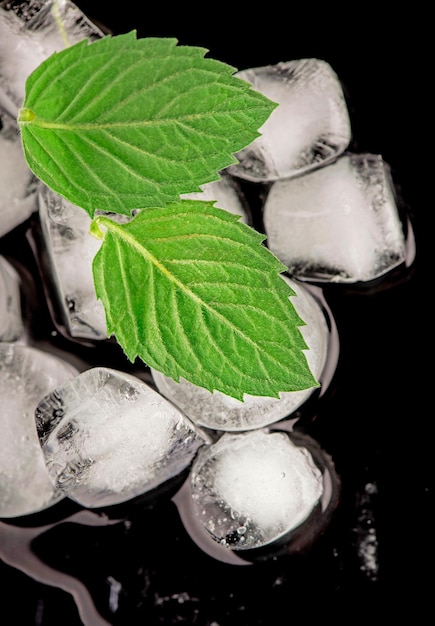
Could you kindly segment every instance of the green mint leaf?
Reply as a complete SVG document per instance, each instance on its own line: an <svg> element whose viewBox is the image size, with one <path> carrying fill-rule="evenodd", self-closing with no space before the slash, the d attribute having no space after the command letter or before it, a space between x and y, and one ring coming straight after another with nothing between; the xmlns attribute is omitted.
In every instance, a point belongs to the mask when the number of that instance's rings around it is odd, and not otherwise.
<svg viewBox="0 0 435 626"><path fill-rule="evenodd" d="M308 348L298 327L304 324L288 298L295 294L279 274L286 268L262 243L265 237L240 221L238 216L214 207L212 202L180 200L165 208L151 208L140 212L129 222L121 225L101 215L94 219L92 230L105 238L93 262L96 291L105 308L109 335L114 335L131 361L138 356L147 364L177 381L182 377L197 385L241 399L246 394L277 397L280 391L292 391L318 386L308 367L303 350Z"/></svg>
<svg viewBox="0 0 435 626"><path fill-rule="evenodd" d="M90 44L86 39L48 58L27 79L25 100L18 118L26 160L33 173L49 187L73 203L83 208L93 217L96 210L128 214L134 209L165 206L183 194L200 191L200 185L217 179L217 172L236 162L233 154L252 142L276 105L253 89L248 83L233 76L235 68L204 56L207 49L177 45L176 39L158 38L137 39L134 30L129 34L103 38Z"/></svg>

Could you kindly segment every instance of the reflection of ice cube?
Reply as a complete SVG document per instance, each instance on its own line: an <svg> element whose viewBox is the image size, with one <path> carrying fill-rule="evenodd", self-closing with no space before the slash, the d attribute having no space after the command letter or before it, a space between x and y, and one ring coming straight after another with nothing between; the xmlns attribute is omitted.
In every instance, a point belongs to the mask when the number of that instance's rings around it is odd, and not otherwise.
<svg viewBox="0 0 435 626"><path fill-rule="evenodd" d="M389 168L380 155L364 154L345 154L334 163L299 177L273 183L264 205L264 224L269 249L288 267L291 274L299 278L349 283L376 279L405 261L406 253L405 239Z"/></svg>
<svg viewBox="0 0 435 626"><path fill-rule="evenodd" d="M45 464L36 428L34 412L38 403L50 390L75 376L77 372L71 365L47 353L20 344L0 343L0 393L1 401L0 422L1 437L0 442L0 517L12 517L30 514L48 507L64 497L63 492L54 488Z"/></svg>
<svg viewBox="0 0 435 626"><path fill-rule="evenodd" d="M86 38L92 41L103 36L103 32L81 12L78 7L68 0L34 0L30 2L15 2L0 1L0 104L15 117L24 100L25 82L29 74L44 60L56 51L61 51L67 46ZM59 28L59 18L63 26Z"/></svg>
<svg viewBox="0 0 435 626"><path fill-rule="evenodd" d="M14 342L22 336L24 328L23 324L21 306L20 279L16 271L4 257L0 256L0 342Z"/></svg>
<svg viewBox="0 0 435 626"><path fill-rule="evenodd" d="M341 84L336 74L328 63L322 60L312 58L296 60L240 71L236 76L252 84L253 88L279 104L259 131L262 135L240 152L235 155L240 163L229 167L228 171L233 175L253 181L269 181L292 176L330 162L347 148L351 139L350 119Z"/></svg>
<svg viewBox="0 0 435 626"><path fill-rule="evenodd" d="M27 219L36 209L36 187L33 176L26 163L16 122L10 115L2 113L0 108L0 237L6 234Z"/></svg>
<svg viewBox="0 0 435 626"><path fill-rule="evenodd" d="M107 338L106 320L103 306L96 296L92 272L92 261L102 242L89 234L91 219L83 209L69 202L46 187L42 185L38 196L39 212L45 255L49 267L43 268L50 273L54 291L53 296L56 300L68 333L72 337L94 339L98 340ZM45 281L49 276L45 275Z"/></svg>
<svg viewBox="0 0 435 626"><path fill-rule="evenodd" d="M295 392L285 392L280 394L280 399L246 395L242 402L218 392L212 393L183 379L178 383L157 371L152 370L154 382L161 393L184 411L192 420L201 425L218 430L232 431L254 429L277 421L291 414L307 400L313 392L313 388ZM297 295L291 298L291 302L306 325L299 327L309 348L306 352L307 362L314 376L319 379L326 361L327 355L329 332L324 314L315 298L301 285L294 281L285 278Z"/></svg>
<svg viewBox="0 0 435 626"><path fill-rule="evenodd" d="M170 403L145 383L133 376L106 368L91 368L55 390L40 402L36 410L36 418L47 466L53 481L72 499L87 507L101 507L120 503L151 490L181 473L192 461L199 447L208 442L208 437L198 429Z"/></svg>
<svg viewBox="0 0 435 626"><path fill-rule="evenodd" d="M276 540L300 525L310 514L319 502L323 491L322 475L306 448L297 447L286 432L267 433L261 430L255 430L248 433L231 434L226 432L217 442L200 450L192 468L191 477L191 492L196 516L214 539L229 548L242 549L257 548Z"/></svg>
<svg viewBox="0 0 435 626"><path fill-rule="evenodd" d="M241 221L245 223L249 223L248 211L245 205L244 197L241 191L238 187L238 182L222 171L220 180L214 181L201 186L202 192L185 194L180 197L187 199L209 201L215 201L215 206L222 209L241 216Z"/></svg>

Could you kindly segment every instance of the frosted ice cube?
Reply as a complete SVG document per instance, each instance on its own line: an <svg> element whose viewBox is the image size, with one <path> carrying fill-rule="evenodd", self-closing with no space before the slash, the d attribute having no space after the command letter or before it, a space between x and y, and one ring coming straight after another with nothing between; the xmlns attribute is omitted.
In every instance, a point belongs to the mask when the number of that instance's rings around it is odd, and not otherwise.
<svg viewBox="0 0 435 626"><path fill-rule="evenodd" d="M101 245L101 241L89 234L91 218L83 209L69 202L41 184L38 196L38 206L44 251L41 255L45 263L44 280L51 283L52 298L57 304L68 335L75 338L102 340L107 338L106 318L103 305L96 297L92 271L92 262Z"/></svg>
<svg viewBox="0 0 435 626"><path fill-rule="evenodd" d="M219 430L234 431L258 428L275 422L291 414L313 394L314 388L293 392L282 392L279 398L259 397L246 394L243 402L216 391L212 393L181 378L178 383L152 368L153 379L159 391L181 409L191 419L200 425ZM320 379L328 354L329 331L324 313L319 303L309 291L296 281L283 277L295 291L296 295L291 300L298 313L307 325L299 327L309 349L305 352L308 364L314 376Z"/></svg>
<svg viewBox="0 0 435 626"><path fill-rule="evenodd" d="M243 194L238 185L237 181L224 172L221 172L219 180L208 183L201 186L202 191L197 193L184 194L180 197L186 199L209 201L215 201L214 205L219 208L241 216L241 221L245 223L250 223L249 214Z"/></svg>
<svg viewBox="0 0 435 626"><path fill-rule="evenodd" d="M8 261L4 257L0 256L0 342L12 342L17 340L22 336L24 329L21 307L20 280L19 275Z"/></svg>
<svg viewBox="0 0 435 626"><path fill-rule="evenodd" d="M36 209L36 182L26 162L16 121L10 115L6 114L0 109L0 228L0 237L6 234L25 221Z"/></svg>
<svg viewBox="0 0 435 626"><path fill-rule="evenodd" d="M307 58L239 71L236 76L252 84L253 88L279 105L259 130L261 136L256 139L247 147L235 155L239 162L226 170L233 175L252 181L270 181L299 174L332 161L348 147L351 139L351 128L348 110L340 80L330 65L325 61L314 58Z"/></svg>
<svg viewBox="0 0 435 626"><path fill-rule="evenodd" d="M107 506L120 503L147 492L179 474L189 466L199 448L210 440L208 436L195 426L175 407L140 379L122 372L106 368L97 367L85 371L41 400L36 410L36 420L45 459L53 483L72 499L89 508Z"/></svg>
<svg viewBox="0 0 435 626"><path fill-rule="evenodd" d="M18 344L0 343L0 395L2 408L0 414L0 429L2 434L0 442L0 517L7 518L31 514L47 508L64 497L63 492L54 487L50 479L44 460L36 428L34 412L39 401L52 389L76 375L77 371L73 366L54 356L31 347Z"/></svg>
<svg viewBox="0 0 435 626"><path fill-rule="evenodd" d="M15 2L4 1L0 2L0 104L12 115L16 117L24 99L25 91L25 82L30 73L43 61L53 53L86 38L92 41L103 36L103 32L84 15L76 5L68 0L35 0L27 2ZM58 26L61 21L62 27Z"/></svg>
<svg viewBox="0 0 435 626"><path fill-rule="evenodd" d="M276 540L293 530L306 520L320 501L323 491L322 473L315 464L307 448L295 446L287 432L271 432L255 430L250 432L234 434L226 433L215 443L200 450L191 470L191 489L195 515L214 540L231 549L247 549L258 548Z"/></svg>
<svg viewBox="0 0 435 626"><path fill-rule="evenodd" d="M264 206L264 224L269 249L286 265L293 276L308 280L349 283L370 281L378 278L404 262L406 258L406 242L389 167L381 155L365 154L345 154L334 163L299 177L273 182Z"/></svg>

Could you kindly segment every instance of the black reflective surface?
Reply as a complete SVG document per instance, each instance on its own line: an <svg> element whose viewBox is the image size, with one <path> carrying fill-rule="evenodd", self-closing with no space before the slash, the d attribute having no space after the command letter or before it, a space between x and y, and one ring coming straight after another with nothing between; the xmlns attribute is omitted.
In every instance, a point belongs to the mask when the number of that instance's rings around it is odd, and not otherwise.
<svg viewBox="0 0 435 626"><path fill-rule="evenodd" d="M323 291L333 313L340 337L340 356L335 376L325 396L311 408L299 427L331 457L340 480L340 498L329 525L314 542L297 553L244 566L223 562L200 549L183 526L171 491L180 485L168 486L168 494L99 516L66 501L42 515L7 522L7 533L0 527L0 549L11 557L0 562L0 623L45 626L183 624L205 626L271 626L291 623L295 617L308 622L345 616L348 624L375 620L382 608L386 619L398 616L404 608L412 608L413 624L422 623L430 605L430 569L433 557L432 500L431 378L432 312L428 232L433 202L423 139L433 126L420 101L427 101L423 45L419 42L420 16L395 14L381 19L370 7L355 7L343 14L315 16L313 8L286 11L276 8L270 16L252 4L242 10L231 5L196 8L184 5L138 8L143 4L130 1L109 10L105 2L76 2L80 8L117 34L136 28L139 36L172 36L184 44L205 46L212 56L240 69L306 57L319 57L329 62L345 85L354 136L351 150L381 154L391 167L393 177L414 232L417 252L413 264L364 289L330 284ZM51 335L53 328L48 312L42 304L32 311L32 324L40 346L47 340L60 352L73 350L83 362L96 363L102 359L120 359L120 352L112 345L104 355ZM0 241L0 251L19 268L36 276L33 296L40 294L37 269L27 244L27 223Z"/></svg>

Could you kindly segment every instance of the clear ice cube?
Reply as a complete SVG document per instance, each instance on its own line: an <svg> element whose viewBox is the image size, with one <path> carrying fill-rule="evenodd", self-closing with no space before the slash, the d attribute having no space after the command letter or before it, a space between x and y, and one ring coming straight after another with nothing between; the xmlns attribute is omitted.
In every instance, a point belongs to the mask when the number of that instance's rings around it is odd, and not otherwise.
<svg viewBox="0 0 435 626"><path fill-rule="evenodd" d="M14 118L3 112L0 107L0 231L0 238L28 219L37 210L36 201L36 182L33 175L27 165L24 155L17 124Z"/></svg>
<svg viewBox="0 0 435 626"><path fill-rule="evenodd" d="M248 146L235 155L239 162L226 169L232 175L252 181L271 181L300 174L330 162L343 152L351 142L351 125L342 85L334 70L326 61L314 58L307 58L239 71L235 76L249 82L254 89L279 104L259 130L261 135Z"/></svg>
<svg viewBox="0 0 435 626"><path fill-rule="evenodd" d="M304 280L351 283L375 280L404 262L407 254L405 236L389 166L379 154L344 154L336 162L296 178L277 181L272 184L264 205L264 225L269 249L287 266L290 274Z"/></svg>
<svg viewBox="0 0 435 626"><path fill-rule="evenodd" d="M231 549L243 550L261 547L279 539L303 523L310 515L321 499L323 491L322 473L316 465L308 449L295 445L287 432L266 432L260 429L245 433L226 433L215 443L200 450L193 464L190 478L194 514L215 541Z"/></svg>
<svg viewBox="0 0 435 626"><path fill-rule="evenodd" d="M282 392L279 399L246 395L243 402L216 391L212 393L181 378L178 383L152 368L153 379L160 393L169 399L197 424L217 430L235 431L259 428L287 417L303 404L313 394L314 388L293 392ZM296 295L290 300L306 324L300 328L309 349L305 352L308 364L314 376L320 379L328 354L329 330L324 313L318 301L304 286L287 277L283 277L295 291Z"/></svg>
<svg viewBox="0 0 435 626"><path fill-rule="evenodd" d="M210 440L208 436L195 426L174 406L148 385L132 375L102 367L97 367L85 371L72 380L57 388L39 402L35 415L45 461L53 483L72 499L89 508L108 506L121 503L152 490L178 475L190 465L198 449Z"/></svg>
<svg viewBox="0 0 435 626"><path fill-rule="evenodd" d="M101 37L105 34L82 13L76 5L68 0L30 0L26 2L3 0L0 4L0 104L15 118L24 100L26 79L35 68L53 53L86 38L92 41Z"/></svg>
<svg viewBox="0 0 435 626"><path fill-rule="evenodd" d="M24 329L21 306L20 279L19 275L10 263L2 256L0 256L0 342L13 342L19 339L23 335Z"/></svg>
<svg viewBox="0 0 435 626"><path fill-rule="evenodd" d="M44 281L50 285L53 301L59 311L66 334L74 338L100 340L107 339L106 319L103 305L96 297L92 271L92 262L101 245L101 241L92 236L89 232L91 218L83 209L71 203L41 184L38 196L38 204L43 250L40 255L44 266Z"/></svg>
<svg viewBox="0 0 435 626"><path fill-rule="evenodd" d="M2 434L0 444L0 517L8 518L26 515L38 512L54 504L64 497L64 493L53 485L46 467L36 428L34 411L40 400L53 388L64 383L79 373L72 365L52 355L31 347L15 343L0 343L0 395L2 409L0 413L0 429Z"/></svg>

